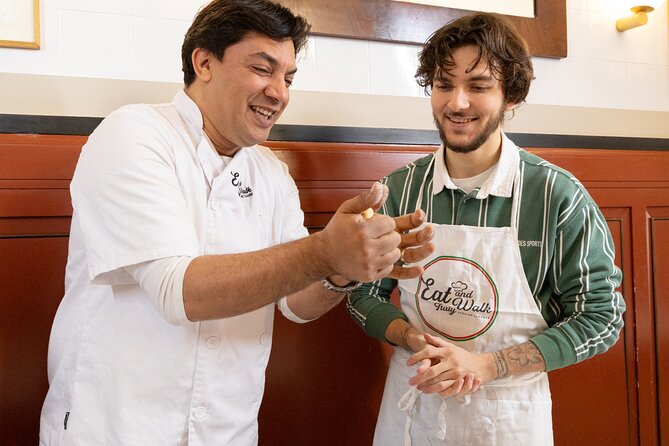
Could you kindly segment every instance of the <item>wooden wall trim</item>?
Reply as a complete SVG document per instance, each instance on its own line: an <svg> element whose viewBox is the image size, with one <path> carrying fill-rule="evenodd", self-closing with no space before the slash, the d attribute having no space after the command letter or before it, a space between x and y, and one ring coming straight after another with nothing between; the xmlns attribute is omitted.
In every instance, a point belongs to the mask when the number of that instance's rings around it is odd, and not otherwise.
<svg viewBox="0 0 669 446"><path fill-rule="evenodd" d="M436 145L440 143L438 132L434 130L332 126L279 124L274 126L270 134L270 141L290 141L340 143L353 143L393 145ZM518 146L537 148L547 147L554 148L581 148L627 150L669 150L669 138L622 137L606 136L517 133L509 132L508 134ZM0 134L76 135L88 136L104 118L98 117L81 117L34 115L0 114Z"/></svg>
<svg viewBox="0 0 669 446"><path fill-rule="evenodd" d="M422 45L433 32L448 22L474 12L459 9L416 4L386 0L338 0L334 2L330 0L280 0L278 1L309 20L313 34L363 39L414 43ZM507 16L527 42L533 55L562 58L567 56L566 0L535 0L535 18Z"/></svg>
<svg viewBox="0 0 669 446"><path fill-rule="evenodd" d="M571 171L582 181L602 210L611 229L616 249L616 263L624 270L623 291L628 307L622 339L610 351L587 362L550 373L557 444L667 446L669 411L669 377L663 365L669 357L669 337L662 324L669 316L666 273L669 263L666 251L669 235L669 150L597 150L580 147L558 148L543 146L529 150ZM14 370L6 383L0 382L0 413L17 413L21 423L0 423L0 436L7 444L36 444L40 410L46 390L46 352L51 322L63 292L63 275L67 254L67 235L70 221L69 182L86 136L23 134L0 134L0 253L0 291L0 341L6 348L0 350L0 369ZM341 305L316 322L298 326L278 317L267 376L267 385L260 416L260 445L277 444L369 445L388 362L388 347L368 337L354 325ZM306 225L315 230L325 225L338 205L392 170L435 150L435 145L372 144L292 141L274 141L267 143L278 157L286 162L300 190ZM322 356L323 340L335 332L340 342L330 343L331 354Z"/></svg>

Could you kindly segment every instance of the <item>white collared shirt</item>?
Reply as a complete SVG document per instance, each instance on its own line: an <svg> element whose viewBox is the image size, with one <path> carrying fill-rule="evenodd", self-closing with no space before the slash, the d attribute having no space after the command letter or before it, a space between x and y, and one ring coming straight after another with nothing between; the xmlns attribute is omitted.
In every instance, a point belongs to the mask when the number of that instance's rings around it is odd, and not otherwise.
<svg viewBox="0 0 669 446"><path fill-rule="evenodd" d="M510 197L512 193L515 173L520 159L516 145L502 132L502 145L500 157L494 169L481 187L476 196L477 199L484 199L491 195L502 197ZM444 149L443 143L435 153L434 160L435 164L434 169L434 184L432 193L436 195L445 188L455 190L459 187L454 183L449 174L445 164Z"/></svg>
<svg viewBox="0 0 669 446"><path fill-rule="evenodd" d="M170 104L125 106L109 115L91 135L82 152L71 186L73 214L66 279L66 292L55 319L50 341L48 367L50 387L42 412L40 439L41 445L252 445L257 443L257 415L263 394L265 369L270 352L274 309L272 304L241 316L197 323L189 322L183 313L176 326L166 322L124 267L165 257L249 252L306 236L297 190L286 166L266 148L257 146L240 149L227 166L203 135L201 114L196 104L181 90Z"/></svg>

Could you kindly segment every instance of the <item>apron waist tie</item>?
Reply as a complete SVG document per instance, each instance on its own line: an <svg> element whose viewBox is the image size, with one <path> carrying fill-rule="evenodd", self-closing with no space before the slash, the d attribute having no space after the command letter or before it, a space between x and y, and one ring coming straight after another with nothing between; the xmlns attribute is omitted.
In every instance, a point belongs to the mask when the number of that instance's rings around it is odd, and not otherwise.
<svg viewBox="0 0 669 446"><path fill-rule="evenodd" d="M415 387L411 387L399 400L397 406L399 410L407 413L405 424L404 435L404 446L412 446L410 432L415 404L421 393Z"/></svg>
<svg viewBox="0 0 669 446"><path fill-rule="evenodd" d="M439 440L443 442L446 437L446 399L442 399L438 413L437 424L439 428L436 435Z"/></svg>
<svg viewBox="0 0 669 446"><path fill-rule="evenodd" d="M412 387L401 397L397 405L399 410L407 413L404 432L404 446L412 446L410 431L412 423L414 410L416 402L422 393L417 388ZM447 407L446 398L442 398L437 417L437 423L438 429L436 436L440 441L444 441L446 437L447 426L446 419L446 413ZM460 404L467 405L470 403L471 399L470 395L465 395L465 397L457 397L453 399Z"/></svg>

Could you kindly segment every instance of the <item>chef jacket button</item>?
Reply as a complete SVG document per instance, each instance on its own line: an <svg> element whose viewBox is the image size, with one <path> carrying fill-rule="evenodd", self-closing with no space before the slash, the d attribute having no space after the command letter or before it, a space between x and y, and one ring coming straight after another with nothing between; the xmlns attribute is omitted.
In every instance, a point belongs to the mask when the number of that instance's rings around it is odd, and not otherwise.
<svg viewBox="0 0 669 446"><path fill-rule="evenodd" d="M259 342L261 344L265 344L267 340L267 336L264 332L260 337Z"/></svg>
<svg viewBox="0 0 669 446"><path fill-rule="evenodd" d="M201 420L205 418L207 416L208 412L206 408L201 406L199 407L197 407L194 412L194 416L196 419Z"/></svg>
<svg viewBox="0 0 669 446"><path fill-rule="evenodd" d="M219 347L220 342L219 338L215 336L212 336L206 339L206 346L210 349L215 349Z"/></svg>
<svg viewBox="0 0 669 446"><path fill-rule="evenodd" d="M219 209L221 204L219 199L212 199L210 205L211 209L215 210Z"/></svg>

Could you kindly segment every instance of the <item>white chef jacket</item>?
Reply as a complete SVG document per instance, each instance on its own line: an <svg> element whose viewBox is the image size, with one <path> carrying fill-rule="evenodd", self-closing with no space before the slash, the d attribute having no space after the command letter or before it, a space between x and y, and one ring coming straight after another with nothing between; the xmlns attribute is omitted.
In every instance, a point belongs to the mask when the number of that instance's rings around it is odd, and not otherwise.
<svg viewBox="0 0 669 446"><path fill-rule="evenodd" d="M265 370L270 351L274 308L272 304L240 316L195 323L187 320L183 311L177 321L166 321L124 267L165 257L233 253L253 251L306 236L297 190L285 165L263 146L242 148L226 166L203 133L202 116L196 104L181 90L170 104L125 106L109 115L92 134L82 152L71 185L73 213L64 295L53 325L49 347L48 370L50 388L41 413L40 445L257 445L257 416L263 393ZM299 322L283 302L284 315Z"/></svg>

